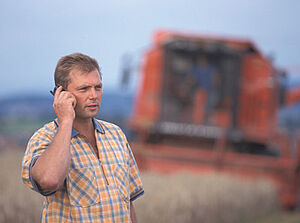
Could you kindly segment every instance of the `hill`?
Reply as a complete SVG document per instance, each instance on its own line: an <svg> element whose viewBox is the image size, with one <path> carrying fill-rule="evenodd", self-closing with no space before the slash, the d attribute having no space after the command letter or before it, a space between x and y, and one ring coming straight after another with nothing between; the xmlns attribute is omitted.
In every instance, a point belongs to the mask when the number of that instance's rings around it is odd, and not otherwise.
<svg viewBox="0 0 300 223"><path fill-rule="evenodd" d="M34 131L44 125L44 123L48 122L57 117L52 107L53 99L52 95L17 95L9 97L0 100L0 149L5 147L7 145L17 144L23 147ZM97 118L111 122L119 125L127 134L126 121L132 110L133 100L133 96L129 94L124 94L112 91L108 91L103 94L101 109Z"/></svg>
<svg viewBox="0 0 300 223"><path fill-rule="evenodd" d="M41 127L44 123L52 120L57 117L52 107L53 99L52 95L17 95L1 99L0 100L0 135L10 136L23 144L37 128ZM131 135L127 128L126 122L132 112L133 102L134 98L132 94L125 94L115 91L104 91L101 108L97 118L112 122L118 125L125 131L130 139ZM287 129L293 131L300 128L300 103L288 108L283 108L278 112L279 126Z"/></svg>
<svg viewBox="0 0 300 223"><path fill-rule="evenodd" d="M11 97L5 98L0 100L0 118L17 119L33 119L42 118L51 119L55 118L55 113L52 107L53 99L51 95L47 96L33 95L18 95ZM133 96L129 94L124 94L117 92L113 91L109 91L103 93L102 105L100 110L99 117L107 119L111 119L112 117L127 118L131 112L133 101Z"/></svg>

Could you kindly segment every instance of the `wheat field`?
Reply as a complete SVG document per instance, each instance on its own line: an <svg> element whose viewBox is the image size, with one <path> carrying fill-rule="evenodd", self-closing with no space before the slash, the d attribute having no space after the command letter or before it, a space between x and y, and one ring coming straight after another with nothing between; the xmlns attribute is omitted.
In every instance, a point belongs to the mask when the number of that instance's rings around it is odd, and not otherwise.
<svg viewBox="0 0 300 223"><path fill-rule="evenodd" d="M261 180L250 182L245 182L233 177L219 174L201 175L193 175L189 173L181 173L174 175L162 175L155 173L147 172L143 172L142 176L145 189L145 195L136 200L134 204L139 223L178 223L196 223L200 222L207 223L295 223L300 222L300 213L282 213L276 204L276 189L268 182ZM5 150L0 152L0 223L36 223L40 222L42 203L42 197L29 189L21 182L21 162L23 154L22 150Z"/></svg>
<svg viewBox="0 0 300 223"><path fill-rule="evenodd" d="M255 182L244 182L239 179L229 176L218 174L200 175L193 175L186 173L164 176L151 173L144 173L144 181L146 194L143 199L137 200L135 204L139 219L143 222L158 222L165 223L172 222L177 223L181 222L190 223L196 222L213 223L232 223L247 222L265 216L277 210L276 199L276 190L270 183L259 180Z"/></svg>
<svg viewBox="0 0 300 223"><path fill-rule="evenodd" d="M21 162L23 154L20 150L15 150L11 151L7 150L0 153L0 180L1 178L0 187L0 223L31 223L40 222L42 199L42 197L38 194L25 187L21 179Z"/></svg>

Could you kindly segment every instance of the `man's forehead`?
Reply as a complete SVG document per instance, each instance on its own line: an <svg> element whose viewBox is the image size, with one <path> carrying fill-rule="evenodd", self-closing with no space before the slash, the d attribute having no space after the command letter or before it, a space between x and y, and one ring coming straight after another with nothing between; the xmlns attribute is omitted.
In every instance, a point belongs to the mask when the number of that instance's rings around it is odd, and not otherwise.
<svg viewBox="0 0 300 223"><path fill-rule="evenodd" d="M102 78L97 69L94 70L90 72L83 71L78 69L73 69L72 71L71 69L69 76L70 74L70 81L72 81L72 79L83 76L86 76L92 73L97 72L100 79L101 81L102 79Z"/></svg>
<svg viewBox="0 0 300 223"><path fill-rule="evenodd" d="M100 75L97 69L96 68L93 70L88 72L86 71L80 70L82 69L75 68L70 71L70 75L73 75L71 76L76 75L88 75L88 74L93 72L97 72L99 75L100 77Z"/></svg>
<svg viewBox="0 0 300 223"><path fill-rule="evenodd" d="M86 72L78 70L72 70L69 75L70 79L67 89L71 85L76 88L83 87L93 85L102 85L102 79L97 69L94 70L90 72ZM93 78L91 79L87 76L92 75L93 75ZM99 75L98 76L95 80L95 74Z"/></svg>

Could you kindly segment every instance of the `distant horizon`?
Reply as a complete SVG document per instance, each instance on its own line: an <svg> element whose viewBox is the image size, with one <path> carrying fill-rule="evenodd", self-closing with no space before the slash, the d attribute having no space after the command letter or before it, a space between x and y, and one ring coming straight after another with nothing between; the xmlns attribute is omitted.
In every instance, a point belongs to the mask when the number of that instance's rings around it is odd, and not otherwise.
<svg viewBox="0 0 300 223"><path fill-rule="evenodd" d="M45 97L52 97L49 91L53 89L49 87L50 88L44 89L40 89L34 91L26 89L28 90L21 89L18 91L9 92L0 94L0 100L3 100L11 98L21 98L33 96L32 97L38 96ZM115 93L133 96L137 93L138 87L134 87L132 86L125 90L123 89L119 86L106 86L103 91L105 95L105 93ZM297 75L293 77L288 81L288 88L299 87L300 87L300 76Z"/></svg>

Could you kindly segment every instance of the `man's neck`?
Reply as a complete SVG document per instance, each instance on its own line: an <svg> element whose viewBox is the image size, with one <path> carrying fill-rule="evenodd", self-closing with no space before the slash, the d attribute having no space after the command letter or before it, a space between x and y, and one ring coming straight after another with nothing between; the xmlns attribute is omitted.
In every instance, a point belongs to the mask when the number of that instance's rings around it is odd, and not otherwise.
<svg viewBox="0 0 300 223"><path fill-rule="evenodd" d="M86 119L81 119L75 118L74 122L73 123L73 128L80 133L80 134L85 135L84 133L87 133L91 131L94 131L94 127L92 118Z"/></svg>
<svg viewBox="0 0 300 223"><path fill-rule="evenodd" d="M81 134L81 135L85 136L88 141L92 147L97 157L99 158L97 145L94 130L95 129L92 118L88 119L83 119L85 120L79 119L75 119L73 123L73 128Z"/></svg>

